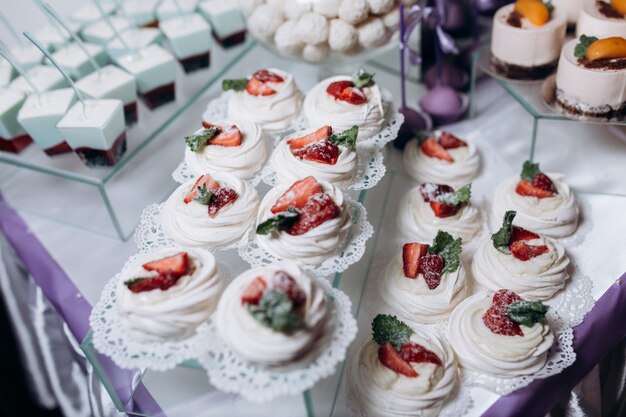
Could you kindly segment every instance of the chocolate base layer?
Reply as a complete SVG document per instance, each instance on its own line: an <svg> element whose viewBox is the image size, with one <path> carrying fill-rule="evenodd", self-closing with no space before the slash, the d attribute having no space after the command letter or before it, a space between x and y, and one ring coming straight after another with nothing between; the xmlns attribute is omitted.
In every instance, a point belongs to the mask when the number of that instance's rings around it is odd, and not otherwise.
<svg viewBox="0 0 626 417"><path fill-rule="evenodd" d="M92 167L99 167L114 166L119 161L126 151L127 148L126 143L126 131L124 131L117 138L110 149L106 150L102 150L85 147L78 148L74 150L87 166Z"/></svg>
<svg viewBox="0 0 626 417"><path fill-rule="evenodd" d="M175 89L175 82L161 86L154 89L146 93L140 94L141 99L145 103L148 108L152 110L170 102L175 101L176 96Z"/></svg>
<svg viewBox="0 0 626 417"><path fill-rule="evenodd" d="M0 137L0 151L3 151L13 153L19 153L30 145L32 141L31 137L27 134L10 139L5 139Z"/></svg>
<svg viewBox="0 0 626 417"><path fill-rule="evenodd" d="M124 110L125 122L127 126L133 125L134 124L138 122L138 110L137 101L124 105Z"/></svg>
<svg viewBox="0 0 626 417"><path fill-rule="evenodd" d="M556 99L556 104L568 113L574 115L587 117L591 117L601 119L605 119L609 120L616 119L622 120L622 119L626 118L626 102L622 104L620 108L616 109L613 109L608 106L611 109L603 112L595 112L585 111L577 107L576 105L563 101L557 94Z"/></svg>
<svg viewBox="0 0 626 417"><path fill-rule="evenodd" d="M213 38L224 48L229 48L245 42L246 38L246 31L245 29L241 31L234 33L223 38L220 38L215 31L212 31Z"/></svg>
<svg viewBox="0 0 626 417"><path fill-rule="evenodd" d="M549 75L556 69L558 63L558 59L548 64L542 65L541 66L527 67L506 63L492 56L492 63L498 73L506 78L520 80L537 80L546 78Z"/></svg>
<svg viewBox="0 0 626 417"><path fill-rule="evenodd" d="M52 156L63 154L70 153L73 151L72 149L67 142L64 141L60 143L54 146L44 149L44 151L47 155Z"/></svg>
<svg viewBox="0 0 626 417"><path fill-rule="evenodd" d="M210 63L210 51L207 52L187 57L179 60L184 69L185 73L189 73L197 71L209 67Z"/></svg>

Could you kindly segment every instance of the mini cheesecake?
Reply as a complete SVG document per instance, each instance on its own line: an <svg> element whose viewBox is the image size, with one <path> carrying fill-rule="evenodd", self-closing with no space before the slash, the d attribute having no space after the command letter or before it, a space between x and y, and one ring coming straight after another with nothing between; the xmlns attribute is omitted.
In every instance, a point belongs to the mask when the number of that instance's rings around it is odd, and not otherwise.
<svg viewBox="0 0 626 417"><path fill-rule="evenodd" d="M169 19L180 16L180 11L176 3L172 0L162 0L157 8L156 13L158 19L160 23ZM189 14L194 13L198 4L198 0L177 0L178 5L182 11L182 14Z"/></svg>
<svg viewBox="0 0 626 417"><path fill-rule="evenodd" d="M137 100L137 85L134 77L125 71L112 65L109 65L79 80L76 85L79 90L89 98L98 99L108 98L121 100L124 106L124 113L126 124L131 125L138 121Z"/></svg>
<svg viewBox="0 0 626 417"><path fill-rule="evenodd" d="M626 37L626 12L624 4L620 7L619 3L625 4L626 2L622 1L585 0L579 16L576 29L576 36L579 37L582 35L593 36L600 38L615 36Z"/></svg>
<svg viewBox="0 0 626 417"><path fill-rule="evenodd" d="M56 62L74 79L79 79L93 72L95 69L90 60L90 59L79 45L74 42L63 47L52 55ZM103 65L109 60L104 48L100 45L85 42L84 45L89 53L99 65Z"/></svg>
<svg viewBox="0 0 626 417"><path fill-rule="evenodd" d="M567 23L565 14L557 9L550 13L547 7L539 0L520 0L515 4L507 5L499 9L494 16L491 45L492 63L497 71L507 78L531 80L544 78L555 69L565 37Z"/></svg>
<svg viewBox="0 0 626 417"><path fill-rule="evenodd" d="M34 141L44 152L50 156L71 152L72 150L63 137L56 128L58 123L76 100L75 94L73 90L69 88L65 88L42 93L38 95L34 94L29 95L20 110L17 117L19 122Z"/></svg>
<svg viewBox="0 0 626 417"><path fill-rule="evenodd" d="M150 109L154 109L175 100L176 68L175 60L171 54L161 47L153 44L135 53L127 54L120 57L116 60L117 64L135 77L139 94L143 101Z"/></svg>
<svg viewBox="0 0 626 417"><path fill-rule="evenodd" d="M131 50L140 50L150 45L154 44L161 45L163 36L159 29L151 28L130 28L120 33L120 35ZM118 59L119 57L128 53L126 48L116 36L111 41L107 43L106 48L109 58L114 61Z"/></svg>
<svg viewBox="0 0 626 417"><path fill-rule="evenodd" d="M99 20L89 25L82 30L82 38L86 41L100 45L104 45L116 36L107 22L103 20ZM118 33L123 31L133 26L134 26L133 21L127 18L117 16L113 16L108 19Z"/></svg>
<svg viewBox="0 0 626 417"><path fill-rule="evenodd" d="M0 151L15 153L19 153L29 145L32 141L30 137L24 130L17 119L18 113L25 100L25 96L22 92L11 89L3 88L0 91Z"/></svg>
<svg viewBox="0 0 626 417"><path fill-rule="evenodd" d="M211 27L201 15L194 13L159 22L160 24L160 29L168 40L175 55L183 67L186 73L188 73L208 67L210 63L210 45Z"/></svg>
<svg viewBox="0 0 626 417"><path fill-rule="evenodd" d="M38 65L31 68L27 71L27 75L40 93L43 92L61 88L68 87L67 81L56 68L44 65ZM19 76L9 84L9 88L17 90L27 94L33 93L31 86L22 76Z"/></svg>
<svg viewBox="0 0 626 417"><path fill-rule="evenodd" d="M214 39L223 47L227 48L244 42L246 37L246 24L237 3L220 0L208 0L201 2L198 6L198 10L211 25Z"/></svg>
<svg viewBox="0 0 626 417"><path fill-rule="evenodd" d="M156 17L156 7L160 0L125 0L120 6L122 14L132 20L136 26L143 27L149 27L154 28L158 27L158 21Z"/></svg>
<svg viewBox="0 0 626 417"><path fill-rule="evenodd" d="M94 167L113 166L120 160L126 150L126 135L122 101L115 99L107 99L99 100L87 99L85 103L85 109L82 102L75 103L57 125L57 130L88 167Z"/></svg>

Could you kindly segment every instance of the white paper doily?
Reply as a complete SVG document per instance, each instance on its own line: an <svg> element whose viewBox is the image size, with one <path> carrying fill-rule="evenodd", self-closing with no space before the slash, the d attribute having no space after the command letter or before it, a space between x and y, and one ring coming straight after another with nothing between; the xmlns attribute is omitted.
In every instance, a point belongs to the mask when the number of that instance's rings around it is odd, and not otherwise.
<svg viewBox="0 0 626 417"><path fill-rule="evenodd" d="M344 243L339 247L335 254L331 256L318 266L312 265L303 265L304 269L314 270L317 275L327 276L344 271L351 265L359 261L363 255L366 243L373 235L374 229L367 219L367 211L361 203L357 202L346 196L346 207L349 212L351 217L352 227ZM239 256L252 267L265 265L282 260L268 252L257 243L256 235L252 228L242 240L242 244L239 247Z"/></svg>
<svg viewBox="0 0 626 417"><path fill-rule="evenodd" d="M554 308L568 325L573 327L581 323L584 317L592 308L596 302L592 295L593 283L589 277L581 273L578 267L572 262L570 266L572 270L568 281L565 287L555 294L554 297L546 302L548 304Z"/></svg>
<svg viewBox="0 0 626 417"><path fill-rule="evenodd" d="M133 340L123 327L117 313L116 298L117 285L122 278L124 271L133 264L140 254L130 257L121 271L105 285L99 301L94 307L89 318L90 327L93 333L93 345L97 351L109 357L120 367L125 369L144 368L159 371L164 371L170 369L187 360L195 358L204 354L210 345L210 339L207 339L206 329L210 326L206 322L196 329L196 333L189 338L177 341L140 343ZM226 283L230 274L223 265L218 264L219 271Z"/></svg>
<svg viewBox="0 0 626 417"><path fill-rule="evenodd" d="M377 185L384 176L386 172L383 153L379 150L370 151L363 148L357 150L358 154L358 160L357 171L355 176L347 187L344 187L349 190L363 190L371 188ZM271 186L276 186L280 182L274 170L268 162L259 176L265 183Z"/></svg>
<svg viewBox="0 0 626 417"><path fill-rule="evenodd" d="M328 344L313 361L300 368L292 368L283 370L261 367L242 360L221 341L214 325L202 327L202 336L213 341L209 350L197 359L207 371L211 383L222 391L239 394L251 401L259 402L268 401L278 396L299 394L314 385L317 381L333 374L338 363L345 359L347 348L356 336L357 330L357 325L351 311L352 304L348 296L340 290L331 287L330 283L325 278L314 278L332 301L334 311L331 315L334 319L331 336Z"/></svg>
<svg viewBox="0 0 626 417"><path fill-rule="evenodd" d="M190 180L198 177L195 173L190 170L185 160L183 160L172 173L172 177L177 183L182 184ZM261 181L264 175L266 175L264 172L268 164L266 163L262 169L258 172L250 179L246 180L253 188L257 186Z"/></svg>
<svg viewBox="0 0 626 417"><path fill-rule="evenodd" d="M166 236L162 228L160 218L161 213L164 203L158 203L156 204L151 204L145 207L141 215L139 224L136 229L134 235L134 239L140 253L144 253L149 252L157 248L174 246L178 245ZM248 229L241 238L218 246L211 246L210 251L235 249L241 245L250 229ZM209 249L208 245L203 249Z"/></svg>

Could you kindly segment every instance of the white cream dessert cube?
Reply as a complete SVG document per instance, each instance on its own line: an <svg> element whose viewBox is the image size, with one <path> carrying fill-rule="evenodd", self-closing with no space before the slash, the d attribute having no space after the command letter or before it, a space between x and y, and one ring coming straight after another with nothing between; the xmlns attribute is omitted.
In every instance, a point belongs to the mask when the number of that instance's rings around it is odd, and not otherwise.
<svg viewBox="0 0 626 417"><path fill-rule="evenodd" d="M70 20L80 24L81 26L85 26L96 21L101 19L102 16L100 11L95 5L90 2L83 2L86 4L75 11L70 15ZM110 15L115 11L116 7L114 1L107 0L99 1L99 2L105 14Z"/></svg>
<svg viewBox="0 0 626 417"><path fill-rule="evenodd" d="M65 116L61 119L57 125L58 130L72 148L88 166L114 166L126 150L126 136L122 101L114 99L87 99L83 109L83 103L78 102L72 106Z"/></svg>
<svg viewBox="0 0 626 417"><path fill-rule="evenodd" d="M140 50L152 44L160 45L162 40L162 34L159 29L151 28L130 28L120 33L120 35L131 50ZM107 43L106 48L108 54L111 60L116 60L121 56L129 53L120 40L116 36L112 40Z"/></svg>
<svg viewBox="0 0 626 417"><path fill-rule="evenodd" d="M186 72L190 72L197 69L208 67L209 63L209 54L211 43L211 28L201 15L195 13L187 15L173 18L160 23L160 29L168 40L174 53L183 66Z"/></svg>
<svg viewBox="0 0 626 417"><path fill-rule="evenodd" d="M245 39L246 24L240 9L236 2L232 2L220 0L207 0L202 2L198 6L198 10L211 25L213 35L220 44L225 47L231 46L244 41Z"/></svg>
<svg viewBox="0 0 626 417"><path fill-rule="evenodd" d="M63 117L76 100L74 91L70 88L65 88L56 90L45 92L38 95L34 94L29 95L19 112L18 117L19 122L37 145L49 155L54 155L62 153L71 152L71 149L63 137L56 128L57 124Z"/></svg>
<svg viewBox="0 0 626 417"><path fill-rule="evenodd" d="M35 34L35 38L51 52L55 52L56 51L65 45L70 41L71 37L65 30L59 27L56 27L52 24L48 24L41 29ZM65 22L66 24L73 33L77 33L80 31L81 25L75 22Z"/></svg>
<svg viewBox="0 0 626 417"><path fill-rule="evenodd" d="M134 21L137 26L154 26L157 24L156 17L156 7L160 0L125 0L120 6L122 14Z"/></svg>
<svg viewBox="0 0 626 417"><path fill-rule="evenodd" d="M37 65L27 71L27 75L33 83L40 93L51 90L67 87L68 85L66 80L56 68L44 65ZM15 89L27 94L29 94L33 92L27 81L20 75L9 84L9 88Z"/></svg>
<svg viewBox="0 0 626 417"><path fill-rule="evenodd" d="M3 87L0 91L0 151L3 151L15 153L19 152L31 143L31 140L17 120L18 113L25 100L25 95L21 92Z"/></svg>
<svg viewBox="0 0 626 417"><path fill-rule="evenodd" d="M590 36L594 36L600 39L608 37L626 37L626 16L619 17L619 13L613 11L616 15L607 16L601 9L614 10L609 7L610 2L602 0L584 0L578 19L576 27L576 39L583 35Z"/></svg>
<svg viewBox="0 0 626 417"><path fill-rule="evenodd" d="M10 52L21 66L22 66L24 70L28 70L33 67L41 63L44 57L39 49L33 45L22 45L17 47L11 48Z"/></svg>
<svg viewBox="0 0 626 417"><path fill-rule="evenodd" d="M74 42L63 47L52 55L56 62L74 79L78 79L94 71L95 69L92 64L90 59L80 46ZM102 46L95 44L84 42L84 47L99 65L103 65L107 60L106 52Z"/></svg>
<svg viewBox="0 0 626 417"><path fill-rule="evenodd" d="M157 8L156 13L157 17L160 22L176 17L180 16L179 10L177 6L173 0L163 0ZM177 0L178 4L184 15L194 13L198 4L198 0Z"/></svg>
<svg viewBox="0 0 626 417"><path fill-rule="evenodd" d="M100 45L104 45L112 39L113 39L115 35L106 21L102 20L93 23L84 28L81 33L84 40ZM123 31L134 25L132 20L118 16L113 16L108 19L118 33Z"/></svg>
<svg viewBox="0 0 626 417"><path fill-rule="evenodd" d="M4 87L9 85L13 78L14 72L13 68L7 61L2 59L1 61L0 59L0 87Z"/></svg>

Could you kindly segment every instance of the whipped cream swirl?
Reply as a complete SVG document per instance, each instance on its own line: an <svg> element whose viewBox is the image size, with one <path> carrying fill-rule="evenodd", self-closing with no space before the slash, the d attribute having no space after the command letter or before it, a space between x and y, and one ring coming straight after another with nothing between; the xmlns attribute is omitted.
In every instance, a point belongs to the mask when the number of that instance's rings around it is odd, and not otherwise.
<svg viewBox="0 0 626 417"><path fill-rule="evenodd" d="M241 274L229 284L219 302L215 316L216 329L226 345L244 360L268 366L280 366L312 360L329 341L331 330L331 316L332 310L327 302L325 293L308 274L293 262L281 262L251 269ZM302 306L303 327L289 334L276 331L266 326L253 317L241 300L242 293L246 286L257 277L262 277L267 283L271 283L274 272L283 271L290 275L305 293L307 299Z"/></svg>
<svg viewBox="0 0 626 417"><path fill-rule="evenodd" d="M186 146L185 151L185 161L192 172L198 176L202 175L208 172L223 172L230 173L241 179L249 179L261 169L267 157L267 149L262 130L259 126L250 121L238 119L226 120L214 124L223 127L237 126L242 134L242 143L238 146L229 146L207 145L199 152L193 152ZM200 134L205 129L200 129L193 134Z"/></svg>
<svg viewBox="0 0 626 417"><path fill-rule="evenodd" d="M555 238L563 238L571 235L576 231L579 217L579 207L574 195L569 186L564 182L562 174L547 173L557 189L559 194L546 198L528 197L517 194L515 189L520 179L518 175L506 179L499 184L495 191L493 205L494 219L502 219L506 210L514 210L518 212L514 222L519 226L540 234Z"/></svg>
<svg viewBox="0 0 626 417"><path fill-rule="evenodd" d="M267 85L277 92L268 96L255 96L250 94L246 91L236 92L231 91L228 104L228 117L233 118L244 118L259 125L265 130L273 131L287 129L295 119L299 115L302 103L302 95L295 83L292 75L284 71L272 68L267 70L282 77L284 81L279 83L268 82Z"/></svg>
<svg viewBox="0 0 626 417"><path fill-rule="evenodd" d="M409 363L420 374L415 378L410 378L395 372L383 365L378 358L378 346L375 342L370 340L363 346L354 359L351 369L351 387L361 407L371 416L435 417L439 415L442 405L452 392L459 380L457 367L452 350L449 346L432 332L424 330L411 334L410 340L423 346L436 354L444 366L439 366L429 363Z"/></svg>
<svg viewBox="0 0 626 417"><path fill-rule="evenodd" d="M452 313L449 323L449 340L462 367L503 378L511 378L523 375L533 374L541 369L546 362L549 348L553 345L554 336L547 322L536 323L531 327L520 325L524 335L508 336L493 333L484 323L482 317L491 304L492 293L483 292L470 297L460 304Z"/></svg>
<svg viewBox="0 0 626 417"><path fill-rule="evenodd" d="M418 186L412 189L401 201L397 218L397 225L402 234L409 239L421 242L431 242L440 230L446 231L456 238L460 237L464 244L468 243L478 232L481 228L481 215L479 210L470 204L462 206L455 214L449 217L441 218L435 216L429 204L424 201Z"/></svg>
<svg viewBox="0 0 626 417"><path fill-rule="evenodd" d="M509 254L502 253L495 248L490 240L486 241L477 251L473 259L472 272L477 281L482 285L491 290L496 291L503 288L510 289L524 298L540 300L546 300L552 297L559 290L564 287L569 276L567 269L570 261L563 247L554 239L542 237L525 242L534 246L546 245L550 251L527 261L520 260Z"/></svg>
<svg viewBox="0 0 626 417"><path fill-rule="evenodd" d="M404 274L402 256L400 252L389 264L385 270L383 278L378 281L380 295L402 320L417 323L433 324L446 320L452 311L468 294L465 269L461 263L456 271L442 274L439 286L433 290L429 289L422 274L418 275L416 279L407 278Z"/></svg>
<svg viewBox="0 0 626 417"><path fill-rule="evenodd" d="M117 288L117 308L121 323L131 337L139 342L159 342L183 339L190 336L200 324L206 322L215 309L223 287L223 280L212 254L200 249L163 248L140 257L123 272ZM187 252L192 269L191 273L180 278L175 285L164 291L159 289L137 293L131 292L123 282L139 277L149 277L157 273L144 270L142 264L177 254L182 251Z"/></svg>
<svg viewBox="0 0 626 417"><path fill-rule="evenodd" d="M332 165L298 158L291 153L289 146L287 142L292 139L304 136L314 131L315 129L298 132L290 135L280 141L270 158L270 165L275 173L279 181L291 183L310 175L315 176L317 179L327 181L339 187L344 187L348 186L356 174L357 166L357 154L356 150L339 146L340 153L336 164Z"/></svg>
<svg viewBox="0 0 626 417"><path fill-rule="evenodd" d="M293 236L283 231L275 231L267 235L257 235L258 244L273 255L280 259L286 259L298 261L307 264L316 265L321 263L335 253L345 240L351 227L351 217L347 209L343 194L337 187L326 181L318 181L322 187L323 192L330 196L340 210L339 216L329 220L301 235ZM257 225L275 215L271 212L271 208L279 197L289 188L291 184L284 184L272 188L262 200L257 218Z"/></svg>
<svg viewBox="0 0 626 417"><path fill-rule="evenodd" d="M426 155L418 144L417 139L412 139L406 146L404 150L403 157L404 166L408 174L416 181L420 183L427 182L450 185L454 188L459 188L471 182L477 176L480 166L480 161L479 154L475 145L471 142L465 141L468 146L446 150L454 160L452 163ZM441 132L437 131L434 136L438 137Z"/></svg>
<svg viewBox="0 0 626 417"><path fill-rule="evenodd" d="M234 189L238 195L237 199L232 203L220 209L215 217L211 218L208 213L208 207L195 201L185 204L183 199L191 190L196 181L195 177L177 188L163 205L161 216L161 223L165 235L177 243L184 246L201 247L212 249L232 242L242 237L249 227L253 224L259 203L259 197L257 191L246 182L239 179L232 174L216 173L211 177L222 186Z"/></svg>
<svg viewBox="0 0 626 417"><path fill-rule="evenodd" d="M316 85L306 96L304 102L304 113L310 126L317 126L330 125L341 131L346 130L355 125L359 126L358 139L364 140L376 134L383 128L386 113L389 103L383 100L382 94L378 84L363 88L367 101L362 104L356 105L341 100L337 100L326 92L327 87L333 82L340 81L352 81L351 76L336 76L327 79Z"/></svg>

